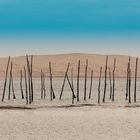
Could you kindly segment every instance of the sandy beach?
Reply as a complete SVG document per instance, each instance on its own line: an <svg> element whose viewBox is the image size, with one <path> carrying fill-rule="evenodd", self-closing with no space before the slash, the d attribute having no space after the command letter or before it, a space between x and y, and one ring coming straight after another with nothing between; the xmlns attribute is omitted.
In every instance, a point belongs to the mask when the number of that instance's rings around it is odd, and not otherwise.
<svg viewBox="0 0 140 140"><path fill-rule="evenodd" d="M139 140L140 134L140 118L139 116L140 112L140 108L115 108L107 107L105 108L100 106L98 107L93 107L71 108L67 109L63 108L46 109L32 110L1 110L0 117L0 140L23 140L27 139L34 140L91 140L121 140Z"/></svg>

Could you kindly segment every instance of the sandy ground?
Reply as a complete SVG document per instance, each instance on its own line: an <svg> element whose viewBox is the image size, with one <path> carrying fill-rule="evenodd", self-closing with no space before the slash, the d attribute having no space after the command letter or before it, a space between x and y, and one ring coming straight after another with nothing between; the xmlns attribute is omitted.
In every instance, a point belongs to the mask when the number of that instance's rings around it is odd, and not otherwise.
<svg viewBox="0 0 140 140"><path fill-rule="evenodd" d="M140 108L123 108L125 107L118 108L114 108L98 106L99 107L92 107L70 108L53 108L49 109L27 110L0 110L0 139L3 140L42 140L139 140L140 136Z"/></svg>

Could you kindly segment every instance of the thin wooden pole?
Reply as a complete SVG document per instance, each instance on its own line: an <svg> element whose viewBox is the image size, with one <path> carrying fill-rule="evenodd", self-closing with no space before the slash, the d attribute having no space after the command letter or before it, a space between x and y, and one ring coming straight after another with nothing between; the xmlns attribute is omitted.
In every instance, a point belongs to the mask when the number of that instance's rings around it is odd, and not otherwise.
<svg viewBox="0 0 140 140"><path fill-rule="evenodd" d="M101 82L102 72L102 68L101 66L100 71L99 81L98 88L98 104L100 104L100 92Z"/></svg>
<svg viewBox="0 0 140 140"><path fill-rule="evenodd" d="M43 73L41 69L41 99L43 99Z"/></svg>
<svg viewBox="0 0 140 140"><path fill-rule="evenodd" d="M110 85L110 101L112 97L112 81L111 70L109 66L109 73Z"/></svg>
<svg viewBox="0 0 140 140"><path fill-rule="evenodd" d="M88 58L86 61L85 74L85 79L84 92L84 99L86 102L86 95L87 83L87 75L88 63Z"/></svg>
<svg viewBox="0 0 140 140"><path fill-rule="evenodd" d="M137 95L136 97L137 91L137 75L138 63L138 58L136 58L136 62L135 71L135 78L134 91L134 102L136 102L137 98L136 100Z"/></svg>
<svg viewBox="0 0 140 140"><path fill-rule="evenodd" d="M74 89L73 76L73 67L71 70L71 81L73 89Z"/></svg>
<svg viewBox="0 0 140 140"><path fill-rule="evenodd" d="M129 103L131 103L131 68L129 71Z"/></svg>
<svg viewBox="0 0 140 140"><path fill-rule="evenodd" d="M24 66L24 70L25 82L25 86L26 98L26 104L28 104L28 90L27 81L26 68Z"/></svg>
<svg viewBox="0 0 140 140"><path fill-rule="evenodd" d="M8 70L10 61L10 57L9 55L7 66L5 78L4 89L3 89L2 102L4 101L5 91L6 90L7 78Z"/></svg>
<svg viewBox="0 0 140 140"><path fill-rule="evenodd" d="M43 72L43 86L44 96L43 96L45 100L46 96L46 92L45 81L45 74ZM54 91L53 90L53 94L54 96ZM54 98L56 97L52 97Z"/></svg>
<svg viewBox="0 0 140 140"><path fill-rule="evenodd" d="M31 57L31 63L30 70L31 82L31 100L33 103L34 99L34 95L33 82L33 54Z"/></svg>
<svg viewBox="0 0 140 140"><path fill-rule="evenodd" d="M61 100L63 92L66 79L68 71L69 71L70 64L69 62L65 73L64 80L62 86L61 93L60 94L60 98L59 99Z"/></svg>
<svg viewBox="0 0 140 140"><path fill-rule="evenodd" d="M56 98L55 93L53 88L52 87L52 91L53 99L55 99Z"/></svg>
<svg viewBox="0 0 140 140"><path fill-rule="evenodd" d="M129 103L131 103L131 72L130 63L131 59L130 61L131 58L129 58L129 78L128 91Z"/></svg>
<svg viewBox="0 0 140 140"><path fill-rule="evenodd" d="M30 66L29 62L28 55L26 55L27 64L28 74L28 86L29 90L28 88L29 92L29 104L33 103L32 102L31 91L31 79L30 70Z"/></svg>
<svg viewBox="0 0 140 140"><path fill-rule="evenodd" d="M14 86L13 75L11 78L12 86L13 98L13 99L17 99L16 98L14 90Z"/></svg>
<svg viewBox="0 0 140 140"><path fill-rule="evenodd" d="M129 84L130 80L129 82L130 74L130 62L131 58L129 56L129 59L127 67L127 76L126 89L126 100L128 100L129 90Z"/></svg>
<svg viewBox="0 0 140 140"><path fill-rule="evenodd" d="M68 75L66 73L66 77L67 79L72 92L72 104L74 104L74 100L76 97L74 93L74 90L71 83L70 82Z"/></svg>
<svg viewBox="0 0 140 140"><path fill-rule="evenodd" d="M127 68L127 75L126 88L126 101L128 97L128 88L129 84L128 86L129 82L129 63L128 61Z"/></svg>
<svg viewBox="0 0 140 140"><path fill-rule="evenodd" d="M9 85L9 89L8 100L10 100L11 88L12 76L12 63L11 61L10 72Z"/></svg>
<svg viewBox="0 0 140 140"><path fill-rule="evenodd" d="M114 103L115 90L115 76L116 64L116 58L114 58L114 62L113 75L113 82L112 95L112 100Z"/></svg>
<svg viewBox="0 0 140 140"><path fill-rule="evenodd" d="M92 86L93 78L93 70L91 70L91 77L90 88L89 95L89 99L91 99Z"/></svg>
<svg viewBox="0 0 140 140"><path fill-rule="evenodd" d="M13 74L12 75L13 71L13 63L11 61L11 68L10 72L11 82L13 95L13 99L17 99L16 98L14 90L14 87Z"/></svg>
<svg viewBox="0 0 140 140"><path fill-rule="evenodd" d="M80 59L78 62L78 68L77 81L77 102L79 102L79 83L80 71Z"/></svg>
<svg viewBox="0 0 140 140"><path fill-rule="evenodd" d="M22 84L22 70L20 70L20 85L21 91L22 99L24 99L24 96Z"/></svg>
<svg viewBox="0 0 140 140"><path fill-rule="evenodd" d="M50 100L53 101L51 100L55 98L55 94L53 89L52 80L52 75L51 66L51 62L49 62L49 66L50 76Z"/></svg>
<svg viewBox="0 0 140 140"><path fill-rule="evenodd" d="M50 98L51 102L53 98L52 95L52 79L51 66L51 62L49 62L49 66L50 74Z"/></svg>
<svg viewBox="0 0 140 140"><path fill-rule="evenodd" d="M107 81L107 74L108 62L108 56L106 56L106 60L105 71L105 78L104 89L103 102L105 102L106 93Z"/></svg>

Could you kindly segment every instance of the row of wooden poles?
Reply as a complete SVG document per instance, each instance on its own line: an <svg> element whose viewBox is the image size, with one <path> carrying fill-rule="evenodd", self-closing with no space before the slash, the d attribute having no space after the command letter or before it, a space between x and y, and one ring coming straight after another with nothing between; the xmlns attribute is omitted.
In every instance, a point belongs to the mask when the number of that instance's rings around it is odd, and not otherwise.
<svg viewBox="0 0 140 140"><path fill-rule="evenodd" d="M24 65L24 70L25 88L25 92L26 94L24 96L23 85L23 72L24 71L20 70L20 83L21 95L22 99L26 98L26 104L31 104L34 100L34 94L33 75L33 56L30 56L26 55L26 60L27 66L25 67ZM76 94L74 90L73 79L73 69L72 67L71 74L71 79L68 74L70 67L70 63L68 63L65 74L59 99L62 100L62 99L64 88L66 81L67 80L72 93L72 104L74 104L75 98L78 103L80 100L80 70L81 66L80 64L80 60L78 61L77 76L77 87ZM107 88L107 80L108 76L107 75L109 70L110 91L110 101L111 99L114 103L115 97L115 78L116 62L116 58L114 58L114 65L112 73L111 70L108 66L108 56L106 56L105 70L104 79L104 84L103 97L102 102L105 102L106 98ZM4 86L2 97L2 102L4 101L5 97L7 83L9 67L10 67L9 87L8 100L10 100L11 96L11 89L12 91L13 99L16 99L15 90L14 92L13 75L12 73L13 69L13 64L11 60L10 56L9 56L6 70ZM130 104L131 102L131 59L129 56L129 60L127 66L127 71L126 90L126 100L128 100ZM50 99L51 101L56 98L53 86L53 79L51 66L51 62L49 62L50 84ZM46 92L45 75L43 71L41 69L41 99L45 99L46 97ZM85 71L84 94L84 101L88 100L87 99L87 80L88 62L88 58L86 61ZM134 94L134 102L136 102L137 96L137 76L138 62L138 58L136 58L135 75ZM103 70L101 66L100 68L99 80L98 89L98 104L100 104L101 98L101 86L102 72ZM91 70L90 88L89 90L88 99L91 99L92 93L93 74L93 70Z"/></svg>
<svg viewBox="0 0 140 140"><path fill-rule="evenodd" d="M33 78L32 74L33 68L33 56L31 56L31 60L30 61L28 55L26 55L27 65L27 70L24 65L24 69L25 83L26 101L26 104L31 104L33 102L34 98ZM11 60L10 56L9 56L7 65L5 79L3 92L2 97L2 102L4 101L6 90L8 75L9 65L11 65L10 68L9 86L9 90L8 99L9 101L11 97L11 89L12 87L13 99L17 99L16 98L14 90L13 77L12 70L13 72L13 64ZM25 98L24 95L22 84L23 80L22 82L22 70L20 70L20 81L21 95L23 100Z"/></svg>

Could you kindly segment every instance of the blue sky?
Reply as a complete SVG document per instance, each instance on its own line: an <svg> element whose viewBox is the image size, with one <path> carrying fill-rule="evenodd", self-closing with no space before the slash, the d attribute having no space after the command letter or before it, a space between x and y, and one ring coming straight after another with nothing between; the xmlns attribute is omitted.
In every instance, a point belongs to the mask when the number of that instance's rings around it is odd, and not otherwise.
<svg viewBox="0 0 140 140"><path fill-rule="evenodd" d="M0 0L0 48L4 49L10 47L12 51L14 49L19 49L20 51L20 46L24 47L24 51L11 52L12 56L15 52L20 55L24 52L32 51L34 53L43 53L45 50L51 53L56 53L56 47L59 53L72 52L78 52L79 49L81 52L91 52L100 53L100 50L98 50L98 44L94 45L93 40L95 43L96 37L100 43L99 39L103 40L107 38L108 41L115 38L117 42L124 39L127 43L127 40L134 42L137 42L137 47L132 44L134 49L138 49L140 33L140 0ZM61 48L58 46L64 44L63 41L66 42L66 40L68 45L70 41L76 42L81 40L87 42L88 39L90 43L89 47L86 45L87 50L83 47L75 49L75 45L71 46L70 52L67 46ZM112 46L110 53L117 53L121 52L125 54L131 54L132 50L131 46L128 47L129 52L124 52L125 48L122 49L121 43L118 48ZM47 41L60 40L58 45L48 46ZM39 46L29 45L35 43L35 44L39 44ZM41 40L45 45L40 46ZM105 50L105 46L101 46L101 49ZM133 38L138 39L135 41L133 41ZM10 55L5 52L4 55ZM134 51L132 55L136 55ZM14 48L11 46L15 46Z"/></svg>

